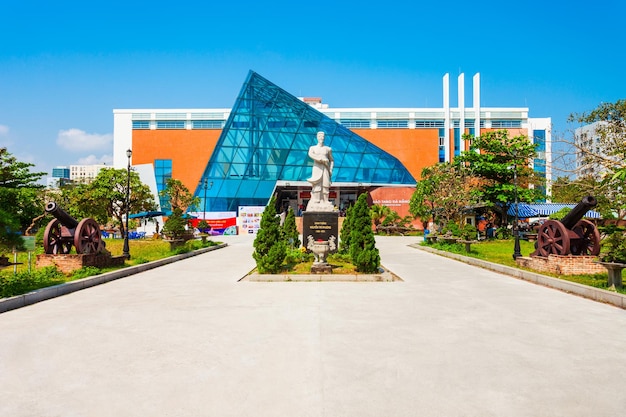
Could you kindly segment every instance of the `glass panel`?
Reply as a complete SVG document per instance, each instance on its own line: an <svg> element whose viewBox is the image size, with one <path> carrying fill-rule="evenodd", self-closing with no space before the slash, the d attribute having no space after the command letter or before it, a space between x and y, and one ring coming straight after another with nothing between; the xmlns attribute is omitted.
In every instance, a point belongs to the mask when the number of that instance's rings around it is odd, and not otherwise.
<svg viewBox="0 0 626 417"><path fill-rule="evenodd" d="M246 81L226 123L203 176L215 184L207 203L209 211L241 204L266 204L274 189L276 180L305 181L310 177L312 162L308 156L308 148L316 144L316 133L321 130L326 134L326 145L332 147L335 160L334 182L372 182L389 183L392 171L397 168L401 184L414 185L415 181L399 161L318 111L252 71ZM387 170L378 170L381 163Z"/></svg>

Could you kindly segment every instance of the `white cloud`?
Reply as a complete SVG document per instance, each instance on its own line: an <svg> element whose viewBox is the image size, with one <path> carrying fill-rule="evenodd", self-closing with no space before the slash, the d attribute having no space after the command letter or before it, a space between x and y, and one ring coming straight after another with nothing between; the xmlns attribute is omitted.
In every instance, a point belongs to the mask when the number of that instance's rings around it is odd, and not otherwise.
<svg viewBox="0 0 626 417"><path fill-rule="evenodd" d="M113 168L113 159L112 155L103 155L99 157L95 155L91 154L91 155L78 159L78 165L98 165L102 164L109 165Z"/></svg>
<svg viewBox="0 0 626 417"><path fill-rule="evenodd" d="M113 141L113 134L91 134L75 128L71 128L71 129L59 131L57 139L57 145L67 150L75 152L98 150L111 149Z"/></svg>
<svg viewBox="0 0 626 417"><path fill-rule="evenodd" d="M9 131L9 127L5 125L0 125L0 136L7 136Z"/></svg>

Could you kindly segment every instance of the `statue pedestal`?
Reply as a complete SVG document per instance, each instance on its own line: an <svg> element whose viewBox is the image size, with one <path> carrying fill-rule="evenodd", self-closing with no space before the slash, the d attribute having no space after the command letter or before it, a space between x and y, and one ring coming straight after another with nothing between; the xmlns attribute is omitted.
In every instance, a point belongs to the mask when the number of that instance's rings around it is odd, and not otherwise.
<svg viewBox="0 0 626 417"><path fill-rule="evenodd" d="M339 238L338 221L339 214L337 211L327 212L321 212L307 211L303 213L303 230L302 241L305 246L308 241L308 236L312 236L314 241L329 241L332 235L337 243Z"/></svg>

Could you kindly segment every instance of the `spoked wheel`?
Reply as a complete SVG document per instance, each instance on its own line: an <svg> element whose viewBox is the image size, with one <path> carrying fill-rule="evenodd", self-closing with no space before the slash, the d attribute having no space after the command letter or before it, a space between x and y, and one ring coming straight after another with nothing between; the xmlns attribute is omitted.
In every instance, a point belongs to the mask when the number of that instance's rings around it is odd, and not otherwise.
<svg viewBox="0 0 626 417"><path fill-rule="evenodd" d="M580 238L576 244L572 243L571 248L571 253L575 255L597 256L600 252L600 234L596 226L588 220L582 219L576 223L572 230L577 234Z"/></svg>
<svg viewBox="0 0 626 417"><path fill-rule="evenodd" d="M551 254L558 255L565 255L569 254L570 246L570 239L568 233L568 231L562 223L554 220L547 220L539 229L537 243L537 253L541 256L546 257Z"/></svg>
<svg viewBox="0 0 626 417"><path fill-rule="evenodd" d="M71 240L62 241L62 226L59 220L55 219L49 222L45 230L43 243L44 245L44 250L46 254L69 254L72 246Z"/></svg>
<svg viewBox="0 0 626 417"><path fill-rule="evenodd" d="M90 218L85 218L79 222L74 235L74 245L78 254L83 254L100 253L104 247L101 237L100 229L98 223L94 220Z"/></svg>

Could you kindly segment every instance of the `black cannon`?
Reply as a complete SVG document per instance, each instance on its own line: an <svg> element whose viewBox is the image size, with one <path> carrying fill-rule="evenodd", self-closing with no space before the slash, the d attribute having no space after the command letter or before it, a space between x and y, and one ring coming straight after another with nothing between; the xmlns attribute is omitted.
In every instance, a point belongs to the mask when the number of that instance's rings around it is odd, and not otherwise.
<svg viewBox="0 0 626 417"><path fill-rule="evenodd" d="M44 236L44 249L46 254L69 254L73 244L76 249L76 254L97 254L102 252L105 248L105 244L101 237L100 227L96 221L91 218L85 218L79 222L59 207L53 201L46 204L45 211L56 217L47 224Z"/></svg>
<svg viewBox="0 0 626 417"><path fill-rule="evenodd" d="M542 224L538 230L537 241L535 245L536 249L530 256L542 256L546 257L551 254L558 255L578 255L597 256L600 251L600 234L595 224L587 220L582 219L586 212L597 205L597 200L592 196L586 196L560 221L554 220L548 220Z"/></svg>

